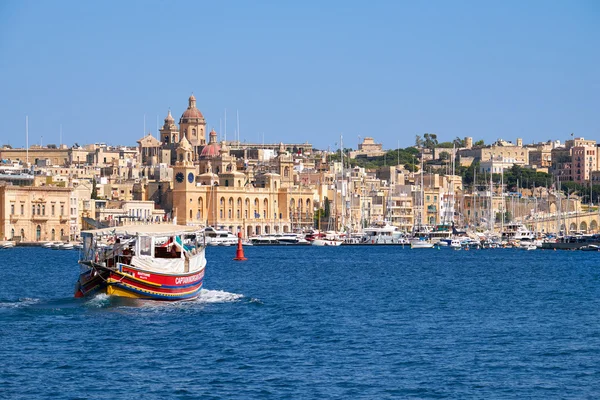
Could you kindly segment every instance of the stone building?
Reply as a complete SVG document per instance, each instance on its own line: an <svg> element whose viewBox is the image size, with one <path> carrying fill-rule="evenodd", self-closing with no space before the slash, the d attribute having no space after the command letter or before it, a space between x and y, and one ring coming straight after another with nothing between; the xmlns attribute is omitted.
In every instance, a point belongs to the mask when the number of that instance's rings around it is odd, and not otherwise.
<svg viewBox="0 0 600 400"><path fill-rule="evenodd" d="M70 212L72 203L71 196L72 188L49 186L17 186L0 184L0 238L8 240L35 241L49 241L70 240L71 224Z"/></svg>
<svg viewBox="0 0 600 400"><path fill-rule="evenodd" d="M268 172L256 175L251 183L248 175L237 170L237 165L229 154L216 143L216 133L211 133L211 141L201 152L197 166L194 162L194 148L184 135L177 149L177 161L174 167L173 198L174 214L179 225L207 225L226 228L232 231L241 231L248 236L259 234L282 232L289 232L296 228L313 226L314 190L297 186L282 187L280 174Z"/></svg>

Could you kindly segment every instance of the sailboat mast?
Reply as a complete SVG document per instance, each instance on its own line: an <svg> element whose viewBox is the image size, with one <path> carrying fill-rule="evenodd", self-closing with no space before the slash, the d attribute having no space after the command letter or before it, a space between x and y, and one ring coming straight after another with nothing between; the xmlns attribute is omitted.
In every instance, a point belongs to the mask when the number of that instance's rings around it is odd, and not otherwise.
<svg viewBox="0 0 600 400"><path fill-rule="evenodd" d="M26 116L26 161L27 165L29 164L29 160L28 155L29 151L28 138L28 116Z"/></svg>

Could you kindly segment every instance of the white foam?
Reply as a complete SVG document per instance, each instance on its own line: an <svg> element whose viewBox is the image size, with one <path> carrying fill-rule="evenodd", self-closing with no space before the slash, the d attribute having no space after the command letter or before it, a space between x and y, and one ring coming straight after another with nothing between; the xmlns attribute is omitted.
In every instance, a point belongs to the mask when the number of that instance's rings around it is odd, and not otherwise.
<svg viewBox="0 0 600 400"><path fill-rule="evenodd" d="M0 302L0 308L17 308L30 306L32 305L40 302L40 299L32 298L21 298L17 300L19 301L12 301Z"/></svg>
<svg viewBox="0 0 600 400"><path fill-rule="evenodd" d="M220 290L215 290L201 289L200 293L198 297L195 301L203 303L221 303L238 301L240 299L244 297L242 294L231 293Z"/></svg>
<svg viewBox="0 0 600 400"><path fill-rule="evenodd" d="M101 308L106 306L109 305L110 301L110 296L104 293L100 293L86 300L85 304L87 307L96 308Z"/></svg>

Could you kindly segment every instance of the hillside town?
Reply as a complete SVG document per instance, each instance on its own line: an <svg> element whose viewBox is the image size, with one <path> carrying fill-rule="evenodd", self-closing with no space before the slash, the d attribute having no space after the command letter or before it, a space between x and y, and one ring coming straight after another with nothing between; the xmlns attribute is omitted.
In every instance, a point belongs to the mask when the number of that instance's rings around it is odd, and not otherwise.
<svg viewBox="0 0 600 400"><path fill-rule="evenodd" d="M77 241L84 230L128 224L169 224L208 226L242 233L243 237L320 229L354 233L373 225L386 223L408 234L422 226L497 231L516 220L537 232L570 232L593 233L598 230L597 195L593 185L600 181L600 155L596 141L570 135L563 142L525 143L520 137L513 142L500 139L489 145L469 137L439 143L435 134L418 136L413 147L388 151L372 137L364 137L356 149L343 148L341 137L339 149L318 150L308 143L281 143L264 144L225 140L215 130L208 131L205 119L192 94L177 124L169 109L159 133L149 133L137 141L137 146L112 146L102 143L67 146L63 144L14 148L4 145L0 150L0 239L18 241Z"/></svg>

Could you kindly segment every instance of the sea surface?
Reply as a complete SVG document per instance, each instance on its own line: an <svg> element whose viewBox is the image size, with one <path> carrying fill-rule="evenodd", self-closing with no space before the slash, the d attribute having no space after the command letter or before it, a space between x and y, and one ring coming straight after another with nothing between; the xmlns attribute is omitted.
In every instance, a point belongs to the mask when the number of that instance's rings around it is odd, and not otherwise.
<svg viewBox="0 0 600 400"><path fill-rule="evenodd" d="M247 262L234 262L235 247L208 248L205 287L197 300L177 303L118 300L102 295L86 300L72 298L78 271L78 252L33 248L0 249L0 399L260 399L523 398L600 398L600 253L504 249L460 251L379 247L341 247L246 247Z"/></svg>

